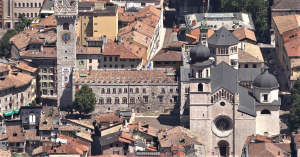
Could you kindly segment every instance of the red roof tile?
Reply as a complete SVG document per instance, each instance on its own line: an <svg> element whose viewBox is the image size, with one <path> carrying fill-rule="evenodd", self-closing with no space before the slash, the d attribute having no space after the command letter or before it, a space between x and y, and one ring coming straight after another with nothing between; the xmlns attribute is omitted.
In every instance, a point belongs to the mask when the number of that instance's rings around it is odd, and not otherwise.
<svg viewBox="0 0 300 157"><path fill-rule="evenodd" d="M295 30L291 30L286 32L282 34L282 36L284 43L285 47L289 57L296 57L300 56L300 45L299 47L300 39L300 29L293 29Z"/></svg>
<svg viewBox="0 0 300 157"><path fill-rule="evenodd" d="M160 51L150 60L155 61L181 61L182 59L182 55L181 51L176 51L170 50L162 51L162 50Z"/></svg>

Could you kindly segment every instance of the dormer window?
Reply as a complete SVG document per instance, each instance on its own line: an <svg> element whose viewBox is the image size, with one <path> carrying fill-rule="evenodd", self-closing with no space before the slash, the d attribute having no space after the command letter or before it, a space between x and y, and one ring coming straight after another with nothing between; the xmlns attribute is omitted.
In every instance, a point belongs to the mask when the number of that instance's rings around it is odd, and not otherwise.
<svg viewBox="0 0 300 157"><path fill-rule="evenodd" d="M13 136L17 136L17 133L15 132L14 131Z"/></svg>

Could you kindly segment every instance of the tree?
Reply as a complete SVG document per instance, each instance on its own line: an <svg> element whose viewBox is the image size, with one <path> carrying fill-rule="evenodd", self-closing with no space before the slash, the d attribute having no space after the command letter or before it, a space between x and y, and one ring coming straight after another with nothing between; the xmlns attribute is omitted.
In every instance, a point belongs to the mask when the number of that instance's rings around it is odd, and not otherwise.
<svg viewBox="0 0 300 157"><path fill-rule="evenodd" d="M83 111L86 114L91 112L95 110L95 106L96 100L95 95L90 87L86 84L82 86L80 90L76 91L75 96L75 100L73 102L72 107L81 114Z"/></svg>
<svg viewBox="0 0 300 157"><path fill-rule="evenodd" d="M0 41L0 55L1 57L4 56L7 58L10 58L11 54L11 46L9 42L10 38L11 38L19 33L24 30L24 28L31 24L31 20L27 18L26 18L24 14L21 14L19 17L19 22L15 27L15 29L8 29L6 33L5 33Z"/></svg>
<svg viewBox="0 0 300 157"><path fill-rule="evenodd" d="M291 90L291 96L290 103L292 104L288 117L286 121L286 123L288 127L291 132L296 132L298 128L299 130L300 128L300 79L299 77Z"/></svg>
<svg viewBox="0 0 300 157"><path fill-rule="evenodd" d="M218 9L222 12L240 12L247 13L251 14L253 20L254 26L255 24L256 33L265 31L268 29L267 22L267 18L268 10L267 12L268 4L265 0L219 0L220 2L220 9Z"/></svg>
<svg viewBox="0 0 300 157"><path fill-rule="evenodd" d="M37 104L35 100L34 99L30 105L31 106L37 106Z"/></svg>

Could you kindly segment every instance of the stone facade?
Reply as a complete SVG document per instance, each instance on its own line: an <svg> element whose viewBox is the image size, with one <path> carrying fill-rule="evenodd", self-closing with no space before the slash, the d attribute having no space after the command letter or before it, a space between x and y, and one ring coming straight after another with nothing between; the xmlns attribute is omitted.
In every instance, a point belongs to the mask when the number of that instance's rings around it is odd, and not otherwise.
<svg viewBox="0 0 300 157"><path fill-rule="evenodd" d="M74 71L76 60L76 43L77 39L76 32L76 19L78 12L78 0L73 0L73 3L69 3L59 4L56 0L55 7L55 17L57 21L57 61L58 83L57 89L58 93L58 106L62 106L64 107L68 106L72 104L73 97L72 92L73 94L72 85L72 74Z"/></svg>

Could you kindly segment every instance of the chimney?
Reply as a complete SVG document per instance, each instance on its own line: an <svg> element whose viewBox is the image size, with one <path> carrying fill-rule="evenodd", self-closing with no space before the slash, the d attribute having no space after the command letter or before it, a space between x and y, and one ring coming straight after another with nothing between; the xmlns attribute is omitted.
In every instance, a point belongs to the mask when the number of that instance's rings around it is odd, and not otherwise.
<svg viewBox="0 0 300 157"><path fill-rule="evenodd" d="M79 117L78 122L81 123L81 118L80 119Z"/></svg>
<svg viewBox="0 0 300 157"><path fill-rule="evenodd" d="M103 44L106 44L107 43L107 39L106 35L103 35Z"/></svg>
<svg viewBox="0 0 300 157"><path fill-rule="evenodd" d="M41 45L40 50L42 53L43 49L43 45Z"/></svg>

